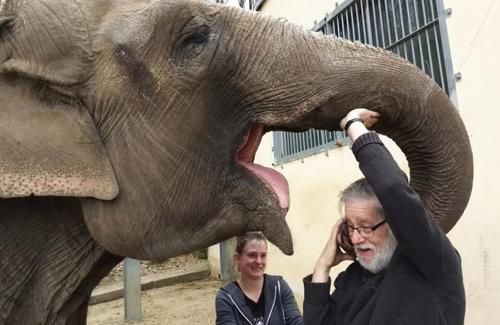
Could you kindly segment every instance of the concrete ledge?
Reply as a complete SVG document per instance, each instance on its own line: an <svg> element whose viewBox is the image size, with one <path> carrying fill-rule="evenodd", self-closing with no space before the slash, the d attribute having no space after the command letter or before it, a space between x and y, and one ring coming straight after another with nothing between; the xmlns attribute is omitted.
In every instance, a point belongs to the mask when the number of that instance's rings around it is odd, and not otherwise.
<svg viewBox="0 0 500 325"><path fill-rule="evenodd" d="M148 276L141 279L141 290L143 291L175 284L204 279L208 277L210 273L208 263L200 263L194 265L186 270L176 271ZM123 298L124 294L124 287L123 282L119 284L111 285L96 289L92 293L90 300L89 305L97 304Z"/></svg>

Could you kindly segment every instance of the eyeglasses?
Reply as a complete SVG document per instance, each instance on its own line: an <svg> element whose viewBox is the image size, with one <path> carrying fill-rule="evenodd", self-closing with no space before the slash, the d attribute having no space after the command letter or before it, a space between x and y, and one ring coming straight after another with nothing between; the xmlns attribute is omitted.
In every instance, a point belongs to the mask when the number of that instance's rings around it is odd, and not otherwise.
<svg viewBox="0 0 500 325"><path fill-rule="evenodd" d="M384 220L373 226L352 227L346 223L343 224L343 229L344 233L350 235L348 236L352 236L354 232L354 230L357 230L360 235L365 238L368 238L373 236L375 230L381 226L385 223L386 223L386 220Z"/></svg>

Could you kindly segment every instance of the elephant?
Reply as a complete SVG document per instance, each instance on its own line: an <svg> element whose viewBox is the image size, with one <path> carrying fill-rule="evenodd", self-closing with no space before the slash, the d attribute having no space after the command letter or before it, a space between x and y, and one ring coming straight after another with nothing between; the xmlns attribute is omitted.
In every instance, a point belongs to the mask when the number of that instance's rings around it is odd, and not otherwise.
<svg viewBox="0 0 500 325"><path fill-rule="evenodd" d="M290 204L287 181L278 171L253 163L263 133L279 130L299 132L309 129L339 130L339 120L352 108L363 107L380 112L382 117L374 129L394 139L409 160L410 183L445 232L450 230L462 216L472 190L473 168L472 151L463 121L447 95L422 70L385 50L310 31L285 21L237 8L190 0L4 0L0 1L0 258L0 324L85 324L90 291L124 256L147 260L161 260L202 248L251 230L259 230L285 254L293 254L292 236L285 219Z"/></svg>

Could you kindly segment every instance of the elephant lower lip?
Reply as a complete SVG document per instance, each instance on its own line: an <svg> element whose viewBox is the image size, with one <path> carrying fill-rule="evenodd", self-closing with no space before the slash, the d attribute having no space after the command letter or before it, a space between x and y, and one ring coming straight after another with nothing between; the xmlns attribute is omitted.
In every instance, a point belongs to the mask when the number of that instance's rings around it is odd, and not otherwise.
<svg viewBox="0 0 500 325"><path fill-rule="evenodd" d="M263 125L254 125L249 131L245 138L245 141L238 151L236 159L238 163L247 169L265 183L266 185L276 196L282 209L289 209L289 190L288 183L285 177L276 170L253 163L254 158L262 137L263 131Z"/></svg>

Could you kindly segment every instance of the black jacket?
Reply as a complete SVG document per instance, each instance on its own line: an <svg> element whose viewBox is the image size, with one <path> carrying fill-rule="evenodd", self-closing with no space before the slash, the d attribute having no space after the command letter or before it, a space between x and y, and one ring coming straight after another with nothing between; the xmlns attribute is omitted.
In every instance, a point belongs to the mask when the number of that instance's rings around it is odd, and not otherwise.
<svg viewBox="0 0 500 325"><path fill-rule="evenodd" d="M264 290L265 298L264 325L303 325L302 318L293 294L290 288L284 279L280 276L266 275L265 285ZM240 288L233 282L231 282L217 292L216 299L216 325L223 325L235 324L254 325L251 320L253 319L252 314L249 308L246 304L244 295Z"/></svg>
<svg viewBox="0 0 500 325"><path fill-rule="evenodd" d="M361 170L371 185L384 209L386 219L399 243L387 269L377 274L372 274L361 267L358 262L354 262L335 279L335 291L330 295L330 280L326 283L311 283L311 276L305 277L304 323L308 325L332 324L339 325L395 325L432 325L437 324L460 325L464 323L465 299L460 257L446 236L428 214L424 208L419 197L408 184L406 178L376 134L368 133L357 139L353 145L353 151L360 165Z"/></svg>

